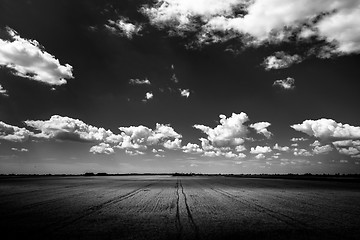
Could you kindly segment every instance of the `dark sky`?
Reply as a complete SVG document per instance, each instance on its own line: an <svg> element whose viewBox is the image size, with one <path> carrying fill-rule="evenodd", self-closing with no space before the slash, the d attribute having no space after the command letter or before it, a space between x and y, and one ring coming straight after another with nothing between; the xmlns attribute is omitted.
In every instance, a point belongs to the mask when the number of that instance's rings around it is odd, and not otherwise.
<svg viewBox="0 0 360 240"><path fill-rule="evenodd" d="M322 1L316 4L306 1L258 0L251 2L240 0L214 1L195 0L137 1L22 1L0 0L0 173L82 173L87 171L120 173L137 172L269 173L360 173L359 75L360 47L359 1L352 0L345 3Z"/></svg>

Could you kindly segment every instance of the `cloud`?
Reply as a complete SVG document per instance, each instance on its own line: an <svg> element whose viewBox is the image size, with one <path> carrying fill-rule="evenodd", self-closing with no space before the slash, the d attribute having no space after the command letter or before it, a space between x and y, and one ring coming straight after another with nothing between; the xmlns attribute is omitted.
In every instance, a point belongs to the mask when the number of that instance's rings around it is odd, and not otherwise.
<svg viewBox="0 0 360 240"><path fill-rule="evenodd" d="M295 79L289 77L287 78L282 80L278 80L274 81L273 86L277 86L285 90L293 90L295 87Z"/></svg>
<svg viewBox="0 0 360 240"><path fill-rule="evenodd" d="M29 150L25 148L17 149L19 148L11 148L12 151L23 152L28 152Z"/></svg>
<svg viewBox="0 0 360 240"><path fill-rule="evenodd" d="M7 97L9 96L7 90L6 91L0 83L0 95Z"/></svg>
<svg viewBox="0 0 360 240"><path fill-rule="evenodd" d="M7 124L1 121L0 122L0 139L1 139L14 142L23 142L27 140L32 133L26 129L25 128L21 128Z"/></svg>
<svg viewBox="0 0 360 240"><path fill-rule="evenodd" d="M258 154L254 157L257 159L264 159L265 157L265 155L261 153L259 154Z"/></svg>
<svg viewBox="0 0 360 240"><path fill-rule="evenodd" d="M272 152L271 148L267 146L257 146L254 148L255 147L251 147L251 149L250 153L254 154L258 154L263 153L261 154Z"/></svg>
<svg viewBox="0 0 360 240"><path fill-rule="evenodd" d="M182 140L178 138L175 139L171 141L172 140L169 140L165 141L163 145L165 148L170 149L180 149L181 147Z"/></svg>
<svg viewBox="0 0 360 240"><path fill-rule="evenodd" d="M118 128L122 131L121 135L123 140L118 146L119 148L132 149L145 149L149 146L156 145L161 145L169 149L175 149L180 148L181 144L181 140L182 136L175 131L171 126L157 123L155 129L153 130L147 127L141 125L139 126L122 127Z"/></svg>
<svg viewBox="0 0 360 240"><path fill-rule="evenodd" d="M233 113L231 117L228 118L224 115L220 114L220 125L217 125L214 129L207 126L197 124L192 127L200 130L205 133L212 146L217 147L223 147L236 146L240 145L244 142L244 138L248 132L247 126L242 125L249 120L247 114L243 112L239 114Z"/></svg>
<svg viewBox="0 0 360 240"><path fill-rule="evenodd" d="M190 90L188 89L179 89L181 96L188 98L190 95Z"/></svg>
<svg viewBox="0 0 360 240"><path fill-rule="evenodd" d="M252 127L251 128L255 129L258 134L263 134L266 138L270 138L272 134L272 133L267 130L267 126L268 128L271 124L268 122L259 122L257 123L252 124L248 127Z"/></svg>
<svg viewBox="0 0 360 240"><path fill-rule="evenodd" d="M197 32L198 42L203 43L226 41L233 38L238 38L246 44L255 45L300 39L302 41L311 38L319 40L325 40L329 45L333 45L329 54L348 54L360 52L360 24L358 20L360 13L360 2L356 0L339 1L335 0L290 0L226 0L222 1L212 0L158 0L153 4L144 5L140 11L150 19L150 23L160 28L167 28L171 34L176 34L183 36L185 32Z"/></svg>
<svg viewBox="0 0 360 240"><path fill-rule="evenodd" d="M316 140L311 144L309 145L315 147L317 146L320 146L322 144L317 140Z"/></svg>
<svg viewBox="0 0 360 240"><path fill-rule="evenodd" d="M170 80L175 83L179 83L179 81L175 74L173 74Z"/></svg>
<svg viewBox="0 0 360 240"><path fill-rule="evenodd" d="M129 80L129 84L134 85L151 85L151 83L146 77L144 80L138 79L131 79Z"/></svg>
<svg viewBox="0 0 360 240"><path fill-rule="evenodd" d="M337 141L333 142L333 144L338 151L342 154L348 155L352 157L354 157L360 153L360 140L343 140L341 141Z"/></svg>
<svg viewBox="0 0 360 240"><path fill-rule="evenodd" d="M101 143L95 146L91 147L89 151L94 154L113 154L114 152L114 150L109 144L105 143Z"/></svg>
<svg viewBox="0 0 360 240"><path fill-rule="evenodd" d="M315 146L313 150L314 153L317 154L326 154L332 151L334 149L329 145L325 145L323 146Z"/></svg>
<svg viewBox="0 0 360 240"><path fill-rule="evenodd" d="M114 134L109 130L104 129L89 125L78 119L74 119L69 117L63 117L58 115L54 115L48 120L29 120L25 121L26 125L40 132L32 135L33 137L46 139L69 140L74 141L93 142L97 142L116 143L122 140L122 136Z"/></svg>
<svg viewBox="0 0 360 240"><path fill-rule="evenodd" d="M143 99L143 102L147 102L148 100L152 99L154 95L153 94L152 92L147 92L145 95L145 99Z"/></svg>
<svg viewBox="0 0 360 240"><path fill-rule="evenodd" d="M145 153L138 150L130 150L126 149L125 152L127 154L131 156L144 155Z"/></svg>
<svg viewBox="0 0 360 240"><path fill-rule="evenodd" d="M323 140L332 139L344 140L347 139L356 139L360 138L360 127L350 126L352 125L346 124L338 123L331 119L322 118L317 120L306 120L302 122L304 123L291 125L291 127L297 131L299 131Z"/></svg>
<svg viewBox="0 0 360 240"><path fill-rule="evenodd" d="M187 153L198 154L203 153L203 151L198 144L188 143L188 144L182 147L183 151L183 152Z"/></svg>
<svg viewBox="0 0 360 240"><path fill-rule="evenodd" d="M24 39L19 36L17 32L10 28L6 28L7 32L11 39L11 41L0 39L0 65L11 69L15 75L51 85L62 85L67 83L66 79L73 79L72 66L68 64L61 65L58 59L44 50L42 46L37 41Z"/></svg>
<svg viewBox="0 0 360 240"><path fill-rule="evenodd" d="M294 142L302 141L306 141L309 139L301 137L299 138L292 138L291 141Z"/></svg>
<svg viewBox="0 0 360 240"><path fill-rule="evenodd" d="M130 23L128 19L126 18L121 18L115 21L111 20L108 20L108 24L105 24L105 27L110 31L115 34L117 34L125 36L131 40L134 35L138 35L141 30L142 30L142 26L137 24Z"/></svg>
<svg viewBox="0 0 360 240"><path fill-rule="evenodd" d="M263 65L265 68L265 70L278 69L280 69L287 68L296 63L298 63L302 61L302 58L298 55L297 54L293 55L286 54L285 52L281 51L279 52L275 52L273 56L269 56L264 60Z"/></svg>
<svg viewBox="0 0 360 240"><path fill-rule="evenodd" d="M287 146L282 147L280 146L276 143L273 148L273 149L286 152L290 150L291 149Z"/></svg>
<svg viewBox="0 0 360 240"><path fill-rule="evenodd" d="M314 155L305 149L301 149L295 148L293 150L293 154L296 156L304 156L309 157Z"/></svg>

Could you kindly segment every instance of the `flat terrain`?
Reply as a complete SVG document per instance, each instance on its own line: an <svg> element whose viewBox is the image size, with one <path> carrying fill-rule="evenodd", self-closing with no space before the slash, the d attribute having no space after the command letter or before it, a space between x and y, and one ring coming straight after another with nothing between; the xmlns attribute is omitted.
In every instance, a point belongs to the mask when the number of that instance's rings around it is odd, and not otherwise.
<svg viewBox="0 0 360 240"><path fill-rule="evenodd" d="M0 223L1 239L14 239L22 237L41 239L216 239L360 239L360 184L352 182L246 178L190 176L122 176L82 177L0 177Z"/></svg>

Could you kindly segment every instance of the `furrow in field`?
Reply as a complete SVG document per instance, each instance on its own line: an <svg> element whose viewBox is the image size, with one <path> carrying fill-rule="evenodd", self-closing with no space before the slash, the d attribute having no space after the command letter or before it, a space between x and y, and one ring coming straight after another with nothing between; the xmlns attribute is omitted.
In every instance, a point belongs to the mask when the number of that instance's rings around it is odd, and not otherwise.
<svg viewBox="0 0 360 240"><path fill-rule="evenodd" d="M188 217L189 221L190 222L193 229L194 230L196 239L199 239L199 228L195 222L192 215L188 202L187 197L184 191L184 188L180 180L181 191L184 197L184 200Z"/></svg>
<svg viewBox="0 0 360 240"><path fill-rule="evenodd" d="M213 191L217 192L232 199L248 206L252 208L261 213L263 213L277 220L285 223L290 226L294 228L299 228L299 225L303 227L304 228L308 228L307 224L306 224L286 215L272 210L254 202L255 201L249 202L251 201L244 199L246 198L241 198L226 191L218 188L210 187Z"/></svg>
<svg viewBox="0 0 360 240"><path fill-rule="evenodd" d="M56 232L85 218L90 216L91 215L96 213L102 209L107 208L115 204L125 200L134 196L155 183L151 183L139 188L138 188L120 196L115 197L104 202L100 204L92 206L84 211L81 215L74 218L70 218L63 220L60 221L62 222L55 223L54 226L59 226L52 229L51 232ZM51 225L46 227L51 229Z"/></svg>

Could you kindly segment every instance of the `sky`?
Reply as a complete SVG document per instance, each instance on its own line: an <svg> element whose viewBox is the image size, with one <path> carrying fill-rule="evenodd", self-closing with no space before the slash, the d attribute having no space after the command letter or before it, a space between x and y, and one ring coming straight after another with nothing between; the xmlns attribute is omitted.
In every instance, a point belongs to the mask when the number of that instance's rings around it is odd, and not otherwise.
<svg viewBox="0 0 360 240"><path fill-rule="evenodd" d="M243 174L248 173L360 173L360 83L360 0L339 1L335 0L154 0L90 1L0 0L0 174L20 173L29 174L79 174L87 172L128 173L169 173L178 172Z"/></svg>

